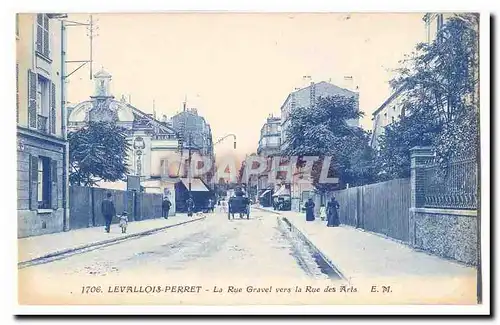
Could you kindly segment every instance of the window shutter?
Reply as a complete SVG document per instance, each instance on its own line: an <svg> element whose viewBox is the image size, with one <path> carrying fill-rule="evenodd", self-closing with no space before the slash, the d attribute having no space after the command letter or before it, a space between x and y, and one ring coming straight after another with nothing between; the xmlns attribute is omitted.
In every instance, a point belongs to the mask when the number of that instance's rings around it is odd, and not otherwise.
<svg viewBox="0 0 500 325"><path fill-rule="evenodd" d="M38 14L37 17L37 24L36 43L36 51L40 53L43 53L43 16L42 14Z"/></svg>
<svg viewBox="0 0 500 325"><path fill-rule="evenodd" d="M50 49L49 30L49 20L47 15L44 15L44 20L43 39L43 53L48 59L50 56Z"/></svg>
<svg viewBox="0 0 500 325"><path fill-rule="evenodd" d="M56 132L56 93L55 84L51 82L51 87L50 106L50 132L53 134L57 133Z"/></svg>
<svg viewBox="0 0 500 325"><path fill-rule="evenodd" d="M38 157L33 155L30 155L30 161L29 178L30 182L29 187L29 192L30 210L37 210L38 208Z"/></svg>
<svg viewBox="0 0 500 325"><path fill-rule="evenodd" d="M56 210L57 208L58 210L58 195L57 166L57 160L51 160L51 172L50 170L51 176L51 201L52 209Z"/></svg>
<svg viewBox="0 0 500 325"><path fill-rule="evenodd" d="M20 64L16 63L16 122L19 123L19 65Z"/></svg>
<svg viewBox="0 0 500 325"><path fill-rule="evenodd" d="M30 70L28 70L28 111L29 127L36 129L37 125L37 110L36 106L37 84L37 74Z"/></svg>

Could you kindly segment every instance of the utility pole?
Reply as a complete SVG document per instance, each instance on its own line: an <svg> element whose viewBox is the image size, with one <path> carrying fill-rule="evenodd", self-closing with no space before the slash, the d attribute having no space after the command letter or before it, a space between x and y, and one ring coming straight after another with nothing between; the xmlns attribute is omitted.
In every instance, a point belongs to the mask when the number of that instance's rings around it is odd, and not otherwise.
<svg viewBox="0 0 500 325"><path fill-rule="evenodd" d="M62 78L66 79L81 68L87 64L89 64L90 68L90 81L93 77L92 73L93 61L93 41L94 37L98 36L97 32L99 28L95 26L95 22L91 14L88 23L83 23L74 21L66 20L62 21L63 34L68 27L81 27L83 26L87 28L87 35L90 41L90 48L89 59L85 60L76 60L62 61L65 63L80 63L80 65L75 69L67 75L63 75Z"/></svg>
<svg viewBox="0 0 500 325"><path fill-rule="evenodd" d="M94 25L92 15L90 15L89 23L84 23L62 19L61 20L61 96L62 126L61 126L64 138L66 142L64 150L63 169L63 184L69 184L69 145L67 142L67 119L66 100L67 96L66 91L66 80L74 73L88 63L90 64L90 79L92 79L92 52L93 34L98 28L94 29ZM66 45L67 27L78 27L85 26L88 30L87 34L90 38L90 57L88 60L66 61ZM69 230L69 220L70 216L69 207L69 188L67 185L62 193L63 201L63 226L65 231ZM66 74L66 65L69 63L81 63L78 67L68 74ZM62 18L68 18L66 16Z"/></svg>
<svg viewBox="0 0 500 325"><path fill-rule="evenodd" d="M191 197L192 183L192 179L191 175L192 171L191 165L192 155L192 149L191 145L192 141L192 136L190 132L188 135L188 183L189 197Z"/></svg>

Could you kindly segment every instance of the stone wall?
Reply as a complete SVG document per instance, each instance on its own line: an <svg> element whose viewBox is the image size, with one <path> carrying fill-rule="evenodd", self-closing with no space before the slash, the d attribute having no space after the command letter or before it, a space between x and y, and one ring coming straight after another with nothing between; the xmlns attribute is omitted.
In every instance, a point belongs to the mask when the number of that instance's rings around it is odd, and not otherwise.
<svg viewBox="0 0 500 325"><path fill-rule="evenodd" d="M411 246L439 256L456 260L471 265L477 265L479 242L477 224L477 210L466 209L433 208L425 207L425 200L426 188L424 178L424 168L434 161L434 154L432 148L428 147L415 147L411 149L411 198L409 226L409 237Z"/></svg>
<svg viewBox="0 0 500 325"><path fill-rule="evenodd" d="M414 234L415 240L414 247L420 249L424 250L442 257L453 259L471 265L477 265L478 251L477 222L477 211L465 210L432 209L424 208L413 209L414 215Z"/></svg>

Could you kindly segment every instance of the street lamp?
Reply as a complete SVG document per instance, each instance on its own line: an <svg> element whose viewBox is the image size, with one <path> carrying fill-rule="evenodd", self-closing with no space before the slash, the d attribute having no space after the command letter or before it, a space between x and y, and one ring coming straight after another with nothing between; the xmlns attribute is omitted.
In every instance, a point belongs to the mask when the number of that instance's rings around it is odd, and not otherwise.
<svg viewBox="0 0 500 325"><path fill-rule="evenodd" d="M234 134L228 134L220 138L215 142L214 142L213 146L214 146L220 143L224 140L229 137L233 137L234 139L233 146L235 150L236 148L236 135Z"/></svg>

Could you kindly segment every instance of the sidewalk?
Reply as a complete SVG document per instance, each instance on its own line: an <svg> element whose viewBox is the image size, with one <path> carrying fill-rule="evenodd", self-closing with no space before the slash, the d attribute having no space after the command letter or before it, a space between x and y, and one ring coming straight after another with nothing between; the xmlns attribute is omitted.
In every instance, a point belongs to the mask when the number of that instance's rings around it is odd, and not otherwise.
<svg viewBox="0 0 500 325"><path fill-rule="evenodd" d="M336 227L326 227L326 221L322 221L318 218L311 222L305 222L305 214L292 211L274 211L264 208L260 208L280 215L287 218L320 252L348 279L359 278L392 277L430 277L428 276L476 277L476 268L468 267L458 263L412 249L408 246L374 234L346 226Z"/></svg>
<svg viewBox="0 0 500 325"><path fill-rule="evenodd" d="M122 234L118 224L112 224L110 233L106 233L103 227L95 227L78 229L69 231L30 237L18 239L18 262L21 263L33 260L51 254L56 254L61 252L74 250L86 246L92 246L100 244L104 242L118 240L123 238L136 236L144 232L152 231L187 222L200 219L198 216L188 217L184 214L179 214L168 219L160 218L149 220L130 222L126 234Z"/></svg>

